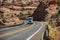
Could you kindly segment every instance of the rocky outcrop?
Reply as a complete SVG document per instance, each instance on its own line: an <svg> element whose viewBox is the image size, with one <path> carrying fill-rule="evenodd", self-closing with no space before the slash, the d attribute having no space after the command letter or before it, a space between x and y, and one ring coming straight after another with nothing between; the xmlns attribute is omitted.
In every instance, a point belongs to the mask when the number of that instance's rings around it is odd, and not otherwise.
<svg viewBox="0 0 60 40"><path fill-rule="evenodd" d="M4 7L0 9L1 13L2 11L3 13L2 12L3 18L2 17L2 15L0 19L2 19L1 21L2 21L4 25L11 25L20 24L21 22L21 20L16 16L15 15L16 13L14 11L7 8L4 8Z"/></svg>
<svg viewBox="0 0 60 40"><path fill-rule="evenodd" d="M0 5L0 13L1 15L0 15L0 24L4 24L4 25L14 25L14 24L20 24L20 23L23 23L21 22L20 17L23 18L21 17L21 12L22 14L25 14L24 16L24 19L25 17L27 18L26 16L27 16L33 13L39 3L38 0L36 1L36 0L33 1L33 0L29 0L27 1L27 0L0 0L1 3L1 5ZM26 14L28 14L26 15Z"/></svg>
<svg viewBox="0 0 60 40"><path fill-rule="evenodd" d="M47 7L42 1L38 6L34 12L31 16L33 17L34 21L44 21L45 19L45 15L46 17L47 13L45 10Z"/></svg>

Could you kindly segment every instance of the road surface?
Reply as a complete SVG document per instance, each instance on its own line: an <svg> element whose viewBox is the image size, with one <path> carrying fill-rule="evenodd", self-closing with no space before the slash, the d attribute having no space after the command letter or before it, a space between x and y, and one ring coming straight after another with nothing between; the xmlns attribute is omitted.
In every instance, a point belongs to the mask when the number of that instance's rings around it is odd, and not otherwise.
<svg viewBox="0 0 60 40"><path fill-rule="evenodd" d="M30 39L34 40L36 38L32 39L33 37L35 37L33 36L37 34L39 29L43 30L45 29L40 29L43 27L43 23L41 22L35 22L32 24L26 24L26 23L22 25L16 26L9 28L1 29L0 32L0 40L30 40ZM42 30L39 34L41 33L42 35ZM37 37L37 36L36 35L36 37ZM39 37L39 39L40 39L40 38Z"/></svg>

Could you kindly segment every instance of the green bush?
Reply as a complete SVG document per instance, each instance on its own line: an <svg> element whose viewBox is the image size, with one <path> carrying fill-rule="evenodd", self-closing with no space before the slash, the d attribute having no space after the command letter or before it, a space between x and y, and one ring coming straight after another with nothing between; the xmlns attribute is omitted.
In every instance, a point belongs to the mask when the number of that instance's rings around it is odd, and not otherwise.
<svg viewBox="0 0 60 40"><path fill-rule="evenodd" d="M22 17L25 15L21 12L20 15Z"/></svg>
<svg viewBox="0 0 60 40"><path fill-rule="evenodd" d="M2 22L4 21L0 21L0 25L4 24Z"/></svg>

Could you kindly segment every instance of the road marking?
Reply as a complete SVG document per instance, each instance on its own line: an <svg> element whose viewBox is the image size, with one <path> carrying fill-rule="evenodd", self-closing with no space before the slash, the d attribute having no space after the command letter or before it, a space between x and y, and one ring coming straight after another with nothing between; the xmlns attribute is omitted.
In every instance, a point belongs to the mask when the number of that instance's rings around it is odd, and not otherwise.
<svg viewBox="0 0 60 40"><path fill-rule="evenodd" d="M12 28L3 28L3 29L0 29L0 32L1 30L7 30ZM13 27L12 27L13 28Z"/></svg>
<svg viewBox="0 0 60 40"><path fill-rule="evenodd" d="M8 30L12 28L16 28L14 27L10 27L8 28L4 28L0 29L0 31L4 30Z"/></svg>
<svg viewBox="0 0 60 40"><path fill-rule="evenodd" d="M10 27L8 28L4 28L0 29L0 31L4 30L8 30L12 28L16 28L14 27Z"/></svg>
<svg viewBox="0 0 60 40"><path fill-rule="evenodd" d="M16 33L26 30L32 27L34 27L35 23L32 24L32 25L25 28L24 28L17 30L16 30L12 32L7 33L0 35L0 37L3 37L15 34Z"/></svg>
<svg viewBox="0 0 60 40"><path fill-rule="evenodd" d="M44 31L42 34L42 40L45 40L43 39L44 35Z"/></svg>
<svg viewBox="0 0 60 40"><path fill-rule="evenodd" d="M41 24L42 26L33 34L29 37L25 40L29 40L40 31L43 25L41 22Z"/></svg>

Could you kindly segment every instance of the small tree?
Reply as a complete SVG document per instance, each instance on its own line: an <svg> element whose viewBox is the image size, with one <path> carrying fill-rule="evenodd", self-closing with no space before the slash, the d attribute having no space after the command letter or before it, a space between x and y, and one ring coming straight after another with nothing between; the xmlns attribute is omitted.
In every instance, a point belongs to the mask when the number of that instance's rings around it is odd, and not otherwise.
<svg viewBox="0 0 60 40"><path fill-rule="evenodd" d="M28 10L28 14L30 17L31 14Z"/></svg>
<svg viewBox="0 0 60 40"><path fill-rule="evenodd" d="M0 11L0 25L3 24L3 12Z"/></svg>
<svg viewBox="0 0 60 40"><path fill-rule="evenodd" d="M28 2L27 4L29 7L30 3L30 2Z"/></svg>
<svg viewBox="0 0 60 40"><path fill-rule="evenodd" d="M20 16L23 17L25 15L21 12L20 11Z"/></svg>

